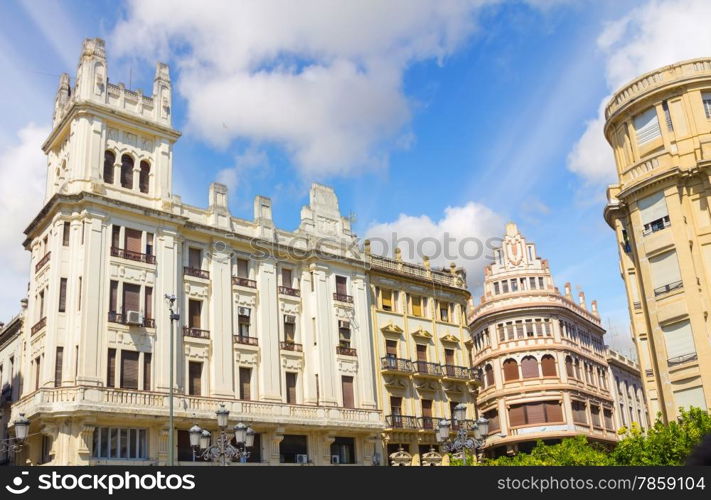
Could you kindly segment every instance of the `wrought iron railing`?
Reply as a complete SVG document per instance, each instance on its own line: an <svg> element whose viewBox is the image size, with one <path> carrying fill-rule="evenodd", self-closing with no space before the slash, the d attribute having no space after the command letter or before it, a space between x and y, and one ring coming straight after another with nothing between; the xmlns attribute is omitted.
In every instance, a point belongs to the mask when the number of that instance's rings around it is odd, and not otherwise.
<svg viewBox="0 0 711 500"><path fill-rule="evenodd" d="M410 373L414 371L413 368L412 363L409 359L405 359L388 356L381 358L381 369L385 370L403 372Z"/></svg>
<svg viewBox="0 0 711 500"><path fill-rule="evenodd" d="M245 278L235 276L234 275L232 279L233 285L246 287L251 288L257 288L256 281Z"/></svg>
<svg viewBox="0 0 711 500"><path fill-rule="evenodd" d="M284 341L280 342L280 349L285 350L297 352L302 352L303 348L302 344L297 343L289 341Z"/></svg>
<svg viewBox="0 0 711 500"><path fill-rule="evenodd" d="M258 344L258 338L256 337L252 337L243 335L235 334L233 337L234 342L241 344L257 346Z"/></svg>
<svg viewBox="0 0 711 500"><path fill-rule="evenodd" d="M679 280L654 289L655 297L683 287L683 281Z"/></svg>
<svg viewBox="0 0 711 500"><path fill-rule="evenodd" d="M285 295L296 297L300 297L300 290L298 289L288 287L284 286L279 286L278 289L279 293Z"/></svg>
<svg viewBox="0 0 711 500"><path fill-rule="evenodd" d="M209 279L209 271L204 270L197 268L185 266L184 269L184 274L194 277L205 279Z"/></svg>
<svg viewBox="0 0 711 500"><path fill-rule="evenodd" d="M668 359L667 362L668 366L673 366L688 362L697 360L698 358L697 353L689 353L682 355L673 357Z"/></svg>
<svg viewBox="0 0 711 500"><path fill-rule="evenodd" d="M348 303L353 303L353 297L349 295L345 294L335 293L333 295L334 300L341 302Z"/></svg>
<svg viewBox="0 0 711 500"><path fill-rule="evenodd" d="M356 349L351 347L337 345L336 350L337 354L338 354L349 356L356 356L357 354Z"/></svg>
<svg viewBox="0 0 711 500"><path fill-rule="evenodd" d="M36 265L35 267L35 271L36 273L44 267L49 261L51 256L51 252L48 251L40 260Z"/></svg>
<svg viewBox="0 0 711 500"><path fill-rule="evenodd" d="M126 316L123 313L119 312L110 311L108 314L108 321L112 323L127 324ZM142 322L142 326L151 328L155 328L155 320L152 318L148 318L144 317Z"/></svg>
<svg viewBox="0 0 711 500"><path fill-rule="evenodd" d="M187 337L200 338L208 339L210 336L209 330L204 330L196 328L185 326L183 329L183 335Z"/></svg>
<svg viewBox="0 0 711 500"><path fill-rule="evenodd" d="M430 362L417 360L413 362L413 365L417 374L436 376L442 376L442 367L438 364Z"/></svg>
<svg viewBox="0 0 711 500"><path fill-rule="evenodd" d="M40 330L46 326L46 320L47 320L46 316L42 318L36 323L31 327L31 335L33 335L40 331Z"/></svg>
<svg viewBox="0 0 711 500"><path fill-rule="evenodd" d="M437 430L439 424L440 418L424 416L418 418L419 422L419 428L425 430Z"/></svg>
<svg viewBox="0 0 711 500"><path fill-rule="evenodd" d="M386 427L390 428L399 429L405 429L418 430L418 423L417 418L413 416L397 415L387 415L386 418Z"/></svg>
<svg viewBox="0 0 711 500"><path fill-rule="evenodd" d="M144 263L151 264L155 264L156 260L154 255L137 252L132 251L116 247L111 247L111 256Z"/></svg>
<svg viewBox="0 0 711 500"><path fill-rule="evenodd" d="M449 378L462 379L467 379L472 378L472 373L470 369L466 367L451 365L443 365L442 368L444 375Z"/></svg>

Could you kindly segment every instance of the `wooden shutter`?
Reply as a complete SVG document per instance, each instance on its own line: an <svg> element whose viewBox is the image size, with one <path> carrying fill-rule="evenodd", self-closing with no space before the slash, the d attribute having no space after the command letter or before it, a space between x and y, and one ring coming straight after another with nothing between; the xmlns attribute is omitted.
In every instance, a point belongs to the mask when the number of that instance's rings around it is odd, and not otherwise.
<svg viewBox="0 0 711 500"><path fill-rule="evenodd" d="M249 278L249 267L248 260L244 259L239 259L238 257L237 262L237 273L238 277L245 278Z"/></svg>
<svg viewBox="0 0 711 500"><path fill-rule="evenodd" d="M592 423L594 427L601 427L600 411L600 407L598 406L592 406L591 404L590 410Z"/></svg>
<svg viewBox="0 0 711 500"><path fill-rule="evenodd" d="M638 200L638 207L642 224L645 225L662 218L668 216L668 210L664 193L662 190L652 195Z"/></svg>
<svg viewBox="0 0 711 500"><path fill-rule="evenodd" d="M202 301L189 299L189 327L194 328L201 329L201 313Z"/></svg>
<svg viewBox="0 0 711 500"><path fill-rule="evenodd" d="M548 401L543 404L545 404L546 422L564 422L562 408L561 404L557 401Z"/></svg>
<svg viewBox="0 0 711 500"><path fill-rule="evenodd" d="M152 312L153 304L153 288L146 286L145 289L145 297L144 302L145 300L144 313L146 318L153 319L153 310Z"/></svg>
<svg viewBox="0 0 711 500"><path fill-rule="evenodd" d="M139 352L133 351L121 350L121 370L120 379L121 388L138 390Z"/></svg>
<svg viewBox="0 0 711 500"><path fill-rule="evenodd" d="M340 295L347 295L347 278L343 276L336 276L336 293Z"/></svg>
<svg viewBox="0 0 711 500"><path fill-rule="evenodd" d="M118 282L112 280L110 283L110 288L109 311L111 312L116 312L117 308L118 286Z"/></svg>
<svg viewBox="0 0 711 500"><path fill-rule="evenodd" d="M149 391L151 390L152 358L152 353L144 353L144 371L143 386L143 390Z"/></svg>
<svg viewBox="0 0 711 500"><path fill-rule="evenodd" d="M353 376L342 376L343 407L348 408L355 408L354 398L353 383Z"/></svg>
<svg viewBox="0 0 711 500"><path fill-rule="evenodd" d="M419 344L416 345L417 355L417 360L420 361L427 361L427 346Z"/></svg>
<svg viewBox="0 0 711 500"><path fill-rule="evenodd" d="M565 361L566 371L568 377L575 378L573 366L573 362L571 357L567 356Z"/></svg>
<svg viewBox="0 0 711 500"><path fill-rule="evenodd" d="M188 266L195 269L201 269L202 265L202 253L199 248L189 248L188 262Z"/></svg>
<svg viewBox="0 0 711 500"><path fill-rule="evenodd" d="M507 359L503 364L504 380L509 381L518 380L519 376L518 365L516 361L512 359Z"/></svg>
<svg viewBox="0 0 711 500"><path fill-rule="evenodd" d="M422 316L422 298L418 296L413 296L411 297L412 305L412 312L413 316L423 317Z"/></svg>
<svg viewBox="0 0 711 500"><path fill-rule="evenodd" d="M392 303L392 292L391 290L387 290L383 289L381 293L382 301L382 307L384 310L391 311L393 310Z"/></svg>
<svg viewBox="0 0 711 500"><path fill-rule="evenodd" d="M60 278L59 299L58 312L66 312L67 285L67 278Z"/></svg>
<svg viewBox="0 0 711 500"><path fill-rule="evenodd" d="M454 350L452 349L445 349L445 364L449 365L453 365L455 364L454 357Z"/></svg>
<svg viewBox="0 0 711 500"><path fill-rule="evenodd" d="M142 253L141 240L142 232L137 230L126 228L125 231L125 249L129 251L138 253Z"/></svg>
<svg viewBox="0 0 711 500"><path fill-rule="evenodd" d="M608 430L614 430L614 428L612 416L612 410L608 409L604 409L603 412L604 417L605 427Z"/></svg>
<svg viewBox="0 0 711 500"><path fill-rule="evenodd" d="M291 288L292 286L292 269L282 268L281 272L282 280L282 286Z"/></svg>
<svg viewBox="0 0 711 500"><path fill-rule="evenodd" d="M70 240L70 223L68 222L64 222L63 225L63 246L69 246Z"/></svg>
<svg viewBox="0 0 711 500"><path fill-rule="evenodd" d="M125 315L129 311L140 311L140 286L135 284L123 283L123 310Z"/></svg>
<svg viewBox="0 0 711 500"><path fill-rule="evenodd" d="M490 365L486 365L485 370L486 386L489 387L494 385L495 384L494 377L493 367Z"/></svg>
<svg viewBox="0 0 711 500"><path fill-rule="evenodd" d="M121 227L117 225L112 225L112 247L115 248L119 248L120 246L120 231Z"/></svg>
<svg viewBox="0 0 711 500"><path fill-rule="evenodd" d="M391 414L394 415L401 415L402 411L402 398L400 397L391 396L390 398L390 402Z"/></svg>
<svg viewBox="0 0 711 500"><path fill-rule="evenodd" d="M689 320L686 320L662 327L666 346L668 360L689 354L692 354L696 352L691 325Z"/></svg>
<svg viewBox="0 0 711 500"><path fill-rule="evenodd" d="M387 356L392 357L397 357L397 341L393 340L386 340L386 352Z"/></svg>
<svg viewBox="0 0 711 500"><path fill-rule="evenodd" d="M572 401L571 405L573 414L573 421L576 423L587 424L586 411L586 404L579 401Z"/></svg>
<svg viewBox="0 0 711 500"><path fill-rule="evenodd" d="M63 347L59 346L56 349L55 367L55 371L54 382L55 387L60 387L62 382L63 360Z"/></svg>
<svg viewBox="0 0 711 500"><path fill-rule="evenodd" d="M496 410L490 410L484 414L484 417L488 419L489 423L489 434L500 430L500 425L498 411Z"/></svg>
<svg viewBox="0 0 711 500"><path fill-rule="evenodd" d="M547 377L557 376L556 363L555 358L550 355L544 355L541 360L541 366L542 376Z"/></svg>
<svg viewBox="0 0 711 500"><path fill-rule="evenodd" d="M432 400L424 399L422 401L421 399L422 411L422 416L427 418L431 418L432 416Z"/></svg>
<svg viewBox="0 0 711 500"><path fill-rule="evenodd" d="M634 117L633 121L636 135L637 144L640 146L652 141L661 136L658 118L656 109L654 106Z"/></svg>
<svg viewBox="0 0 711 500"><path fill-rule="evenodd" d="M509 426L514 427L525 425L526 421L525 414L525 410L523 405L512 405L509 409Z"/></svg>
<svg viewBox="0 0 711 500"><path fill-rule="evenodd" d="M296 383L297 373L286 373L286 384L287 394L286 392L287 399L287 403L292 404L296 404Z"/></svg>
<svg viewBox="0 0 711 500"><path fill-rule="evenodd" d="M188 369L189 375L189 395L201 395L201 386L202 366L202 362L196 362L190 361Z"/></svg>
<svg viewBox="0 0 711 500"><path fill-rule="evenodd" d="M240 397L240 399L245 400L251 400L251 368L241 367L239 369Z"/></svg>
<svg viewBox="0 0 711 500"><path fill-rule="evenodd" d="M545 407L543 402L538 402L536 403L529 403L525 405L526 413L526 424L541 424L546 422L545 413Z"/></svg>
<svg viewBox="0 0 711 500"><path fill-rule="evenodd" d="M116 357L116 349L112 348L108 349L107 374L107 387L115 387L115 379Z"/></svg>
<svg viewBox="0 0 711 500"><path fill-rule="evenodd" d="M681 281L679 266L676 252L673 250L660 255L648 258L650 263L653 286L656 289L676 282Z"/></svg>
<svg viewBox="0 0 711 500"><path fill-rule="evenodd" d="M537 378L539 375L538 364L537 359L531 356L527 356L522 359L521 366L522 378Z"/></svg>

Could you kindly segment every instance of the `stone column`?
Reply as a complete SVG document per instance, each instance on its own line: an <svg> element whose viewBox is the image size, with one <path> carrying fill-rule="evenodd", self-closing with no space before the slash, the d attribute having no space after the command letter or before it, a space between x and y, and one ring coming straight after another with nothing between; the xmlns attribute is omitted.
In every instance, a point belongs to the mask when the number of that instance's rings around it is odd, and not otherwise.
<svg viewBox="0 0 711 500"><path fill-rule="evenodd" d="M258 262L259 267L256 276L258 293L257 324L260 348L259 382L258 387L260 400L282 402L281 387L279 320L277 290L276 260L271 256Z"/></svg>
<svg viewBox="0 0 711 500"><path fill-rule="evenodd" d="M233 312L230 249L226 247L220 248L213 246L210 268L211 288L210 313L211 317L210 326L210 333L212 345L209 368L211 372L212 383L210 387L211 395L217 397L234 398L233 382L234 376L234 358L232 338L233 332Z"/></svg>

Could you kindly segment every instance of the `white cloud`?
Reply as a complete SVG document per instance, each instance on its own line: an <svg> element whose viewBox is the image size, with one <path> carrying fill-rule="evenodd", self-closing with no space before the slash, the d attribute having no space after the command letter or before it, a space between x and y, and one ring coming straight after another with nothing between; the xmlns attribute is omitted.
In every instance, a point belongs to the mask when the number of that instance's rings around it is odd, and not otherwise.
<svg viewBox="0 0 711 500"><path fill-rule="evenodd" d="M0 150L0 181L0 212L4 221L0 225L0 253L3 257L3 265L0 269L0 281L3 285L0 294L0 319L6 319L18 312L20 299L26 295L29 263L29 254L22 246L24 230L42 206L46 175L46 158L41 149L41 145L49 133L49 129L30 123L17 133L17 142L6 148Z"/></svg>
<svg viewBox="0 0 711 500"><path fill-rule="evenodd" d="M316 0L297 2L214 0L207 9L202 3L185 0L171 2L168 9L163 1L131 1L126 18L118 24L112 40L119 54L172 60L180 71L178 89L188 102L188 128L215 145L225 145L236 138L282 145L302 173L314 176L349 174L368 168L379 168L387 164L389 150L406 146L411 139L407 126L411 118L411 106L402 88L403 71L414 62L433 58L440 61L460 47L475 30L475 16L479 7L497 0L406 0L343 2Z"/></svg>
<svg viewBox="0 0 711 500"><path fill-rule="evenodd" d="M434 221L426 215L414 216L402 214L393 222L377 223L370 226L366 231L366 238L372 240L372 253L393 255L395 245L400 248L404 260L421 263L424 256L430 257L432 267L446 267L453 261L466 269L469 290L475 290L482 284L483 268L491 258L492 248L499 246L505 227L505 221L503 217L480 203L470 202L462 206L447 207L441 219Z"/></svg>
<svg viewBox="0 0 711 500"><path fill-rule="evenodd" d="M622 17L608 24L598 38L598 47L606 57L606 77L609 88L612 93L628 81L648 71L685 59L707 56L711 53L711 31L703 20L711 18L711 3L707 0L665 0L650 2L633 10ZM603 136L604 117L602 109L609 99L608 95L601 104L597 117L588 123L585 131L568 156L568 168L590 183L607 183L615 180L614 162L610 148Z"/></svg>
<svg viewBox="0 0 711 500"><path fill-rule="evenodd" d="M245 178L248 173L257 169L267 169L269 166L269 161L265 152L252 147L250 147L242 153L236 156L234 166L220 170L217 175L217 181L226 185L231 193L234 193L241 184L243 184Z"/></svg>

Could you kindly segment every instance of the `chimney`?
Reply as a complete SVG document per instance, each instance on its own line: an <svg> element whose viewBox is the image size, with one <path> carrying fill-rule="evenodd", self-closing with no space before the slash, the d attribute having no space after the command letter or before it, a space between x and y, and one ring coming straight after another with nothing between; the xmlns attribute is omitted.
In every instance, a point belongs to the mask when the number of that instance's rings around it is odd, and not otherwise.
<svg viewBox="0 0 711 500"><path fill-rule="evenodd" d="M587 309L585 299L585 295L583 291L580 291L579 294L579 304L583 309Z"/></svg>
<svg viewBox="0 0 711 500"><path fill-rule="evenodd" d="M591 303L591 310L594 315L599 316L597 300L593 300Z"/></svg>
<svg viewBox="0 0 711 500"><path fill-rule="evenodd" d="M570 282L566 282L564 286L565 293L565 297L571 300L572 300L571 287L571 286Z"/></svg>

